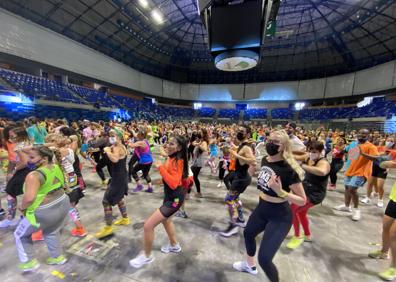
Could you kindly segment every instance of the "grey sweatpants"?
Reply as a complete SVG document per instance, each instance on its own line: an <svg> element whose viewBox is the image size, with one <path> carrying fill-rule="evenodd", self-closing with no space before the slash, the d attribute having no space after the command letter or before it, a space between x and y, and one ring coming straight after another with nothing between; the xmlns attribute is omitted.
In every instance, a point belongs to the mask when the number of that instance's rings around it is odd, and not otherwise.
<svg viewBox="0 0 396 282"><path fill-rule="evenodd" d="M25 217L21 220L14 233L15 242L20 262L23 263L30 261L34 258L33 243L31 236L32 234L40 229L42 230L45 243L46 243L51 257L56 258L62 254L62 249L60 241L60 230L63 226L67 218L70 207L70 202L68 197L64 194L54 201L46 205L41 206L36 210L35 214L37 222L40 224L39 228L33 227Z"/></svg>

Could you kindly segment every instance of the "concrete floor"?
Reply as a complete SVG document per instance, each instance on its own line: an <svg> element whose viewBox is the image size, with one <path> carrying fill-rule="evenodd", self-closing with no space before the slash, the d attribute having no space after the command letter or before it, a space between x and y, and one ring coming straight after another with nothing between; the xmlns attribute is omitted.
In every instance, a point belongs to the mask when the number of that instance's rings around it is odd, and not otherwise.
<svg viewBox="0 0 396 282"><path fill-rule="evenodd" d="M64 229L62 236L64 250L69 260L65 265L52 267L44 264L48 253L44 242L35 243L37 257L41 263L41 267L34 273L22 274L17 269L17 257L11 229L0 230L0 282L29 281L139 281L143 282L176 281L196 282L225 281L241 282L268 281L260 267L258 276L233 271L232 263L243 258L245 250L242 230L239 235L228 239L219 236L218 232L227 226L227 213L222 201L226 192L225 188L217 188L217 177L209 175L209 168L204 168L202 175L202 183L203 199L191 198L186 207L189 219L174 218L178 239L183 249L181 254L161 254L160 247L168 241L162 226L157 227L153 253L156 260L150 265L137 270L130 267L128 261L137 255L141 249L144 221L162 202L162 186L156 185L154 194L140 193L127 196L127 210L133 222L129 227L117 227L115 236L104 242L99 242L103 248L85 255L81 253L83 248L95 241L92 236L103 224L103 213L101 201L104 192L101 187L98 177L88 169L83 170L88 185L86 196L78 205L83 222L90 234L86 239L72 238L68 232L73 226L69 223ZM380 281L375 273L386 268L389 262L372 260L367 257L368 252L378 248L381 241L381 222L383 210L374 205L362 206L362 221L354 222L347 215L334 211L332 207L342 203L343 193L342 179L339 179L337 191L329 192L322 206L316 206L310 212L311 227L314 238L314 243L305 243L298 249L290 252L283 243L274 260L280 272L281 281L309 282L330 281ZM258 191L252 184L241 198L246 208L244 213L248 216L258 203ZM391 177L386 182L387 195L395 178ZM158 172L152 172L154 183L159 177ZM3 205L5 205L5 194L1 194ZM114 214L118 215L118 209L114 208Z"/></svg>

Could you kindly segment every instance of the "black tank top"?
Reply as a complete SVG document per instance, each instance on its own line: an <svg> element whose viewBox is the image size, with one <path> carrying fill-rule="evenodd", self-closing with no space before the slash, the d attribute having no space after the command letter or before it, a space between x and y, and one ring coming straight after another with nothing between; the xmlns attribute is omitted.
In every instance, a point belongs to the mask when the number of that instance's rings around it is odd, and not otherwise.
<svg viewBox="0 0 396 282"><path fill-rule="evenodd" d="M249 165L247 164L241 165L238 158L236 160L235 169L235 173L240 176L244 176L248 174ZM245 142L241 144L240 144L237 151L239 153L242 148L246 145L249 144Z"/></svg>
<svg viewBox="0 0 396 282"><path fill-rule="evenodd" d="M315 205L321 203L325 197L328 182L329 172L328 174L324 176L320 176L312 174L308 172L306 172L305 177L303 184L305 192L311 203ZM327 161L325 158L320 158L315 162L313 166L317 166L316 165L319 161L323 159Z"/></svg>

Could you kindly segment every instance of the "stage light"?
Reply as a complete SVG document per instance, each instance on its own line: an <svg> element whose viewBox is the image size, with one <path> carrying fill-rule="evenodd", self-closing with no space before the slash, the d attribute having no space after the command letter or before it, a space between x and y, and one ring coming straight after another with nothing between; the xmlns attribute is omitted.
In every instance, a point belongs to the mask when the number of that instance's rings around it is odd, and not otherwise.
<svg viewBox="0 0 396 282"><path fill-rule="evenodd" d="M153 10L151 13L151 15L154 20L157 24L162 24L164 20L162 14L157 10Z"/></svg>
<svg viewBox="0 0 396 282"><path fill-rule="evenodd" d="M148 2L147 0L139 0L140 7L141 6L144 8L148 8L149 3Z"/></svg>

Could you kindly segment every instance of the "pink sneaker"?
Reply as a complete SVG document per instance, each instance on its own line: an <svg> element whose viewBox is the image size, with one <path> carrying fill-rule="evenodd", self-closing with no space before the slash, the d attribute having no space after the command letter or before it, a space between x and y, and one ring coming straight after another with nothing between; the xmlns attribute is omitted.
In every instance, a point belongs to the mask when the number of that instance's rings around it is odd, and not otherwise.
<svg viewBox="0 0 396 282"><path fill-rule="evenodd" d="M327 188L329 191L332 191L336 190L336 185L334 184L329 184Z"/></svg>

